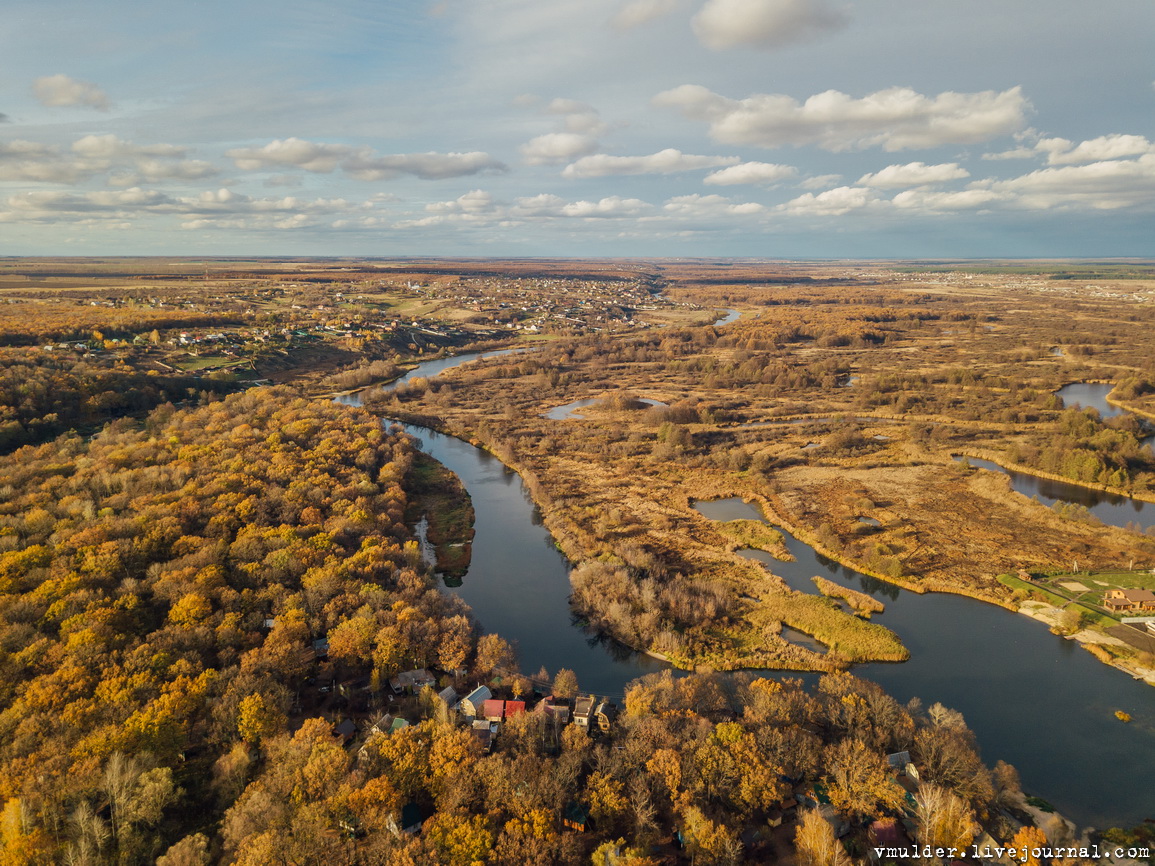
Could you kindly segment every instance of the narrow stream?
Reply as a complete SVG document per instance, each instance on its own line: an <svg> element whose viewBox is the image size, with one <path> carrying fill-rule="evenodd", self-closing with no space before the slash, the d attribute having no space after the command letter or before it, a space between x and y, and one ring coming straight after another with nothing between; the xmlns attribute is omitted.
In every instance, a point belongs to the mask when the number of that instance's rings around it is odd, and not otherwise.
<svg viewBox="0 0 1155 866"><path fill-rule="evenodd" d="M1037 476L1007 469L994 462L967 456L966 461L972 466L1002 473L1009 477L1013 489L1029 497L1036 497L1042 503L1050 507L1059 501L1084 505L1090 513L1105 524L1125 528L1147 528L1155 525L1155 504L1078 485Z"/></svg>

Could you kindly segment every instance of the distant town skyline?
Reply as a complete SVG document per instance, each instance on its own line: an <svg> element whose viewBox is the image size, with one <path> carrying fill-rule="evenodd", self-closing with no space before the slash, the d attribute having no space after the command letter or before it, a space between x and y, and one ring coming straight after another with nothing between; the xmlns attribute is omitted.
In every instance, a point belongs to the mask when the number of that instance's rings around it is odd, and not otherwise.
<svg viewBox="0 0 1155 866"><path fill-rule="evenodd" d="M286 255L853 258L1150 256L1155 235L1155 66L1149 49L1155 6L1130 2L973 3L810 0L591 0L578 4L524 0L340 0L330 3L121 2L113 7L11 0L0 41L7 63L0 81L0 255Z"/></svg>

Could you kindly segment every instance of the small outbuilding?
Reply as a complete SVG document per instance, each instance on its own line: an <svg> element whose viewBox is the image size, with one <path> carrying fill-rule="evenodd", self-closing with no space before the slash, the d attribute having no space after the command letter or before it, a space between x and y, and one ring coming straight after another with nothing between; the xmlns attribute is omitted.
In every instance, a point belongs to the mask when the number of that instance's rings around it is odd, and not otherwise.
<svg viewBox="0 0 1155 866"><path fill-rule="evenodd" d="M592 821L587 807L575 801L570 801L566 806L563 813L563 823L565 827L580 832L585 832L592 829Z"/></svg>
<svg viewBox="0 0 1155 866"><path fill-rule="evenodd" d="M333 732L343 743L347 743L352 739L356 732L356 723L351 719L345 719L334 727Z"/></svg>
<svg viewBox="0 0 1155 866"><path fill-rule="evenodd" d="M496 738L498 731L499 724L482 719L477 719L473 723L471 730L472 735L478 742L484 752L488 753L492 749L493 743Z"/></svg>

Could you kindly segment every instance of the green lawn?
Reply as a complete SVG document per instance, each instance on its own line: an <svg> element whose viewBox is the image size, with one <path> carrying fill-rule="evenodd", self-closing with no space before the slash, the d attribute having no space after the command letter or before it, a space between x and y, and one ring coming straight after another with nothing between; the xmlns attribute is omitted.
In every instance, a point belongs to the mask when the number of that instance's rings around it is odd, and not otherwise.
<svg viewBox="0 0 1155 866"><path fill-rule="evenodd" d="M221 365L227 362L229 359L223 356L202 356L184 358L173 362L173 365L185 371L193 371Z"/></svg>
<svg viewBox="0 0 1155 866"><path fill-rule="evenodd" d="M1155 576L1148 570L1140 570L1132 571L1120 570L1118 571L1094 572L1090 575L1089 580L1098 581L1106 585L1093 584L1083 580L1084 584L1094 589L1105 590L1111 588L1134 589L1134 588L1155 590ZM1079 578L1064 577L1060 579L1072 579L1076 580Z"/></svg>
<svg viewBox="0 0 1155 866"><path fill-rule="evenodd" d="M1021 589L1044 596L1059 607L1073 607L1084 613L1087 618L1102 626L1110 626L1119 623L1119 618L1102 609L1104 593L1110 588L1136 588L1155 589L1155 576L1148 570L1139 571L1111 570L1043 575L1036 578L1034 582L1023 581L1016 577L1005 575L999 577L1000 582L1014 589ZM1062 583L1078 583L1088 588L1084 591L1065 587Z"/></svg>

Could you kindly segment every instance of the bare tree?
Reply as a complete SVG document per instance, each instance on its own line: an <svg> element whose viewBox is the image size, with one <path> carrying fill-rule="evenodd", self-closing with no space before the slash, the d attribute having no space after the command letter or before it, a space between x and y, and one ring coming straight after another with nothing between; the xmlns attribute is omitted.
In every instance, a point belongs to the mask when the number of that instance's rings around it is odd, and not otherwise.
<svg viewBox="0 0 1155 866"><path fill-rule="evenodd" d="M799 866L851 866L851 860L836 836L833 828L820 814L817 810L809 809L802 813L795 835L795 844Z"/></svg>
<svg viewBox="0 0 1155 866"><path fill-rule="evenodd" d="M920 786L916 799L915 817L919 842L933 848L954 848L962 851L972 842L978 829L974 813L967 803L947 788L931 783L926 783Z"/></svg>

